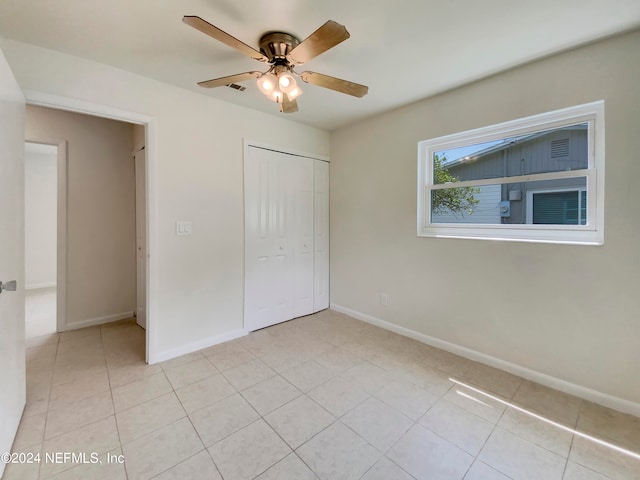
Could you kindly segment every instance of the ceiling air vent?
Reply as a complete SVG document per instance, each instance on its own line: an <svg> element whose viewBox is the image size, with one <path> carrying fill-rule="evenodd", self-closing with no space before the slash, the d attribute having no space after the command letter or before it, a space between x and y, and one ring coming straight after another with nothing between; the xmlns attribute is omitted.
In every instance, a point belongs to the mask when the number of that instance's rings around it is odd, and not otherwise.
<svg viewBox="0 0 640 480"><path fill-rule="evenodd" d="M569 142L569 138L565 138L563 139L553 140L551 143L551 158L558 158L565 157L569 156L569 148L570 144Z"/></svg>
<svg viewBox="0 0 640 480"><path fill-rule="evenodd" d="M246 90L246 87L233 83L225 85L231 88L242 92Z"/></svg>

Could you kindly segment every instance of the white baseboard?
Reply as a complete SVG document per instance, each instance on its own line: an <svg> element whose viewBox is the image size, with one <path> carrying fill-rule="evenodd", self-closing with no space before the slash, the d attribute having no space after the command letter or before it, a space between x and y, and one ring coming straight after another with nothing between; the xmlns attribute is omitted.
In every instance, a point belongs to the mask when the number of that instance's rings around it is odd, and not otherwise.
<svg viewBox="0 0 640 480"><path fill-rule="evenodd" d="M46 288L56 287L56 282L50 282L46 283L32 284L25 285L25 290L30 290Z"/></svg>
<svg viewBox="0 0 640 480"><path fill-rule="evenodd" d="M492 356L458 345L403 327L396 325L373 316L332 303L330 308L336 311L379 327L474 361L482 363L565 393L626 413L640 417L640 404L563 380Z"/></svg>
<svg viewBox="0 0 640 480"><path fill-rule="evenodd" d="M149 358L149 364L151 364L168 360L197 351L247 335L247 332L243 329L239 329L219 335L202 339L176 348L156 353L153 359Z"/></svg>
<svg viewBox="0 0 640 480"><path fill-rule="evenodd" d="M84 320L71 323L67 323L63 331L74 330L87 327L94 326L134 317L134 311L127 311L129 312L124 312L101 317Z"/></svg>

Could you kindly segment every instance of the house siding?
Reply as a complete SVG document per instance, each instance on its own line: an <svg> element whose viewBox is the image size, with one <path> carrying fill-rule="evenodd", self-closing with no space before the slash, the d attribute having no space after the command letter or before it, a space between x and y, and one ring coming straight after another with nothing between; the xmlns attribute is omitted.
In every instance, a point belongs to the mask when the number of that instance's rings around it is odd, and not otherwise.
<svg viewBox="0 0 640 480"><path fill-rule="evenodd" d="M452 165L448 170L461 181L503 177L509 177L570 170L586 169L588 156L587 126L555 130L548 133L518 142L511 146L465 162ZM491 195L476 195L475 198L479 201L474 211L484 214L469 216L461 220L460 215L448 215L438 216L438 222L447 223L488 223L527 224L527 191L532 190L575 188L585 187L585 178L571 178L571 179L517 183L490 186ZM509 200L509 193L513 190L520 190L521 200L510 201L510 215L494 222L492 217L486 222L484 212L497 211L497 202ZM553 142L568 139L568 155L553 158L552 153ZM497 198L493 195L497 188L499 192ZM555 150L562 152L562 147Z"/></svg>

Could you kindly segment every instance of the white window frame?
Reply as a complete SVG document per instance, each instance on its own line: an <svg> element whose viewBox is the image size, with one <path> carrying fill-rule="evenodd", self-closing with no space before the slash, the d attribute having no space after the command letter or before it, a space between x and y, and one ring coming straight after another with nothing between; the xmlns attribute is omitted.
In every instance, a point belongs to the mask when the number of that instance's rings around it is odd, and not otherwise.
<svg viewBox="0 0 640 480"><path fill-rule="evenodd" d="M553 193L577 192L578 196L578 209L579 215L578 219L580 220L580 214L582 205L582 201L580 193L588 190L584 187L567 187L563 188L546 188L531 190L527 190L526 217L527 224L532 224L533 220L533 209L534 195L538 194ZM588 221L588 199L587 201L587 223ZM587 193L587 200L588 198L588 191Z"/></svg>
<svg viewBox="0 0 640 480"><path fill-rule="evenodd" d="M417 211L417 233L419 237L457 238L590 245L602 245L604 241L604 160L605 155L604 134L604 100L567 108L468 131L418 142L418 188ZM450 224L431 223L431 205L432 191L440 189L495 184L505 184L584 177L587 183L587 225ZM588 165L586 169L457 182L446 184L433 184L433 156L435 152L570 126L581 123L588 123Z"/></svg>

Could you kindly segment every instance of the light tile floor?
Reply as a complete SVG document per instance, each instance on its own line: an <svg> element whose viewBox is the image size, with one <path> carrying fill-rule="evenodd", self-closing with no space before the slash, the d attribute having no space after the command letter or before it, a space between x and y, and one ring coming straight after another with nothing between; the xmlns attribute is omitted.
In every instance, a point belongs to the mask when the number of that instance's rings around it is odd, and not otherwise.
<svg viewBox="0 0 640 480"><path fill-rule="evenodd" d="M57 301L56 296L57 292L56 287L49 287L47 288L32 289L25 291L25 328L26 338L29 339L47 334L55 333L57 328L56 323L56 305Z"/></svg>
<svg viewBox="0 0 640 480"><path fill-rule="evenodd" d="M567 480L640 479L640 460L548 424L511 407L505 402L634 452L640 452L640 420L549 389L495 369L444 352L331 311L324 311L157 365L144 365L144 333L132 320L30 340L27 356L27 406L14 444L14 452L41 452L41 464L8 464L4 479L82 479L341 480L355 479L370 480L502 480L506 479ZM48 453L85 453L88 463L44 456ZM451 377L477 390L451 382Z"/></svg>

